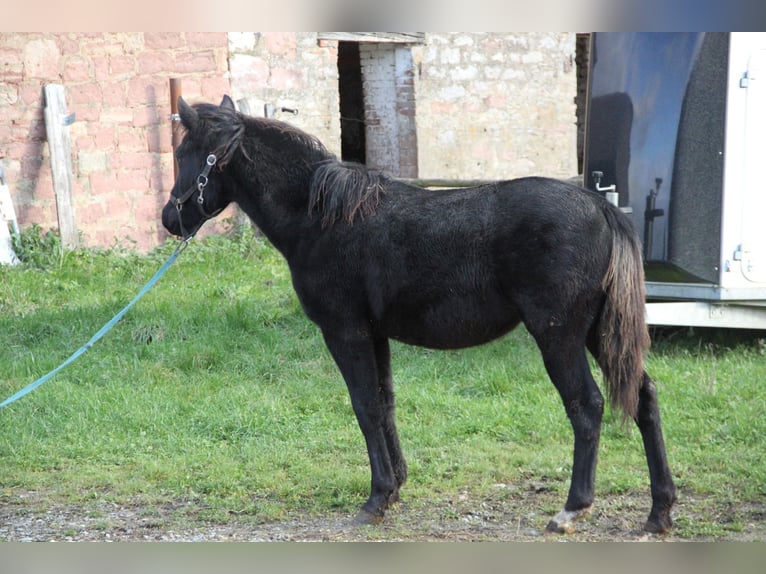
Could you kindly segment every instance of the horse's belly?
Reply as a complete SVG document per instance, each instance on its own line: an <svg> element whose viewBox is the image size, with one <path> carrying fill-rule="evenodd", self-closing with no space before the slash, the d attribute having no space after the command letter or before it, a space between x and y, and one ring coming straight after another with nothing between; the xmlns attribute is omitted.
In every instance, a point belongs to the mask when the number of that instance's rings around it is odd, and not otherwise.
<svg viewBox="0 0 766 574"><path fill-rule="evenodd" d="M383 330L388 337L409 344L437 349L458 349L483 344L502 336L514 328L519 322L519 316L507 306L490 305L486 302L462 301L435 306L424 305L417 308L410 307L391 310L383 322Z"/></svg>

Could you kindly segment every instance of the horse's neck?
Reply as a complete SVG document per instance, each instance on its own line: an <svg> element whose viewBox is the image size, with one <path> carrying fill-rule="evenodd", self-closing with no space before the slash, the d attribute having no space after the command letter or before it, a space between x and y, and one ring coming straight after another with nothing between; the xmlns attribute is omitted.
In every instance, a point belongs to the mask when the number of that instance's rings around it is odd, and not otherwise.
<svg viewBox="0 0 766 574"><path fill-rule="evenodd" d="M275 185L262 190L258 193L253 192L247 185L240 186L240 193L237 198L238 205L256 225L259 229L280 252L288 258L294 250L296 244L302 239L300 230L305 230L310 226L308 208L308 179L303 186L299 185L285 186Z"/></svg>

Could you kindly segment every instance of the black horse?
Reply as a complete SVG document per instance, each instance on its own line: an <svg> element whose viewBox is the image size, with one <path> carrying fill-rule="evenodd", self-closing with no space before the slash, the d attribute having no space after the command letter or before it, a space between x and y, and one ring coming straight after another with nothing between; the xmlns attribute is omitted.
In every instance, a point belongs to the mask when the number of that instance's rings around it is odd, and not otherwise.
<svg viewBox="0 0 766 574"><path fill-rule="evenodd" d="M665 533L672 525L670 511L677 497L667 462L654 383L643 369L643 356L650 342L644 316L644 282L640 245L628 218L600 196L558 180L534 177L446 191L425 191L359 165L341 162L313 137L283 122L239 114L228 95L220 105L178 103L186 134L176 153L180 171L161 219L169 233L190 238L205 221L235 201L287 260L295 290L307 316L318 325L347 385L352 405L367 445L371 470L371 492L358 517L364 523L381 520L387 507L398 500L407 472L395 425L389 339L437 349L463 348L491 341L523 323L540 348L547 372L560 395L574 432L574 463L566 506L548 523L548 531L571 532L575 520L589 512L594 498L594 481L604 401L590 371L586 349L595 357L604 374L607 394L614 408L636 421L642 437L650 473L652 506L645 529Z"/></svg>

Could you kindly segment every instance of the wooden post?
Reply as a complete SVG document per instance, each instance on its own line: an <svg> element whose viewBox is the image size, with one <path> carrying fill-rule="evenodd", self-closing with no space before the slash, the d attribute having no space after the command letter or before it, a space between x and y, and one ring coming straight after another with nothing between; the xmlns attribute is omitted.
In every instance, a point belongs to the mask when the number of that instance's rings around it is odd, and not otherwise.
<svg viewBox="0 0 766 574"><path fill-rule="evenodd" d="M49 84L44 87L46 105L45 110L45 117L47 136L50 149L52 175L57 207L57 213L60 235L63 247L71 249L76 248L79 242L75 221L72 202L73 184L72 153L71 142L68 125L72 123L74 116L67 113L65 98L65 90L63 85Z"/></svg>
<svg viewBox="0 0 766 574"><path fill-rule="evenodd" d="M182 81L178 78L172 78L169 80L170 90L171 120L172 130L172 145L173 155L174 177L178 176L178 166L176 158L176 151L181 142L182 136L182 128L178 111L178 100L182 93Z"/></svg>

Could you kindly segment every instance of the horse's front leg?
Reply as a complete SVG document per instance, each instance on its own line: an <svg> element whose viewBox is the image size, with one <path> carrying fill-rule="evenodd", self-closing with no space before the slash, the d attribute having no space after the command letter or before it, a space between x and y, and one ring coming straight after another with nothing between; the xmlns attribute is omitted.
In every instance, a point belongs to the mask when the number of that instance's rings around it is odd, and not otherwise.
<svg viewBox="0 0 766 574"><path fill-rule="evenodd" d="M375 339L375 350L378 373L378 388L383 407L383 430L387 445L389 455L397 483L397 491L392 497L390 502L398 502L398 489L405 483L407 476L407 467L401 449L395 422L395 401L391 368L390 347L388 339L384 338Z"/></svg>
<svg viewBox="0 0 766 574"><path fill-rule="evenodd" d="M371 470L371 493L357 518L357 522L374 523L381 521L387 507L398 498L398 482L389 452L385 423L387 416L386 407L379 390L379 377L375 346L373 339L356 331L351 335L347 332L336 333L324 332L325 341L348 387L353 409L366 442Z"/></svg>

